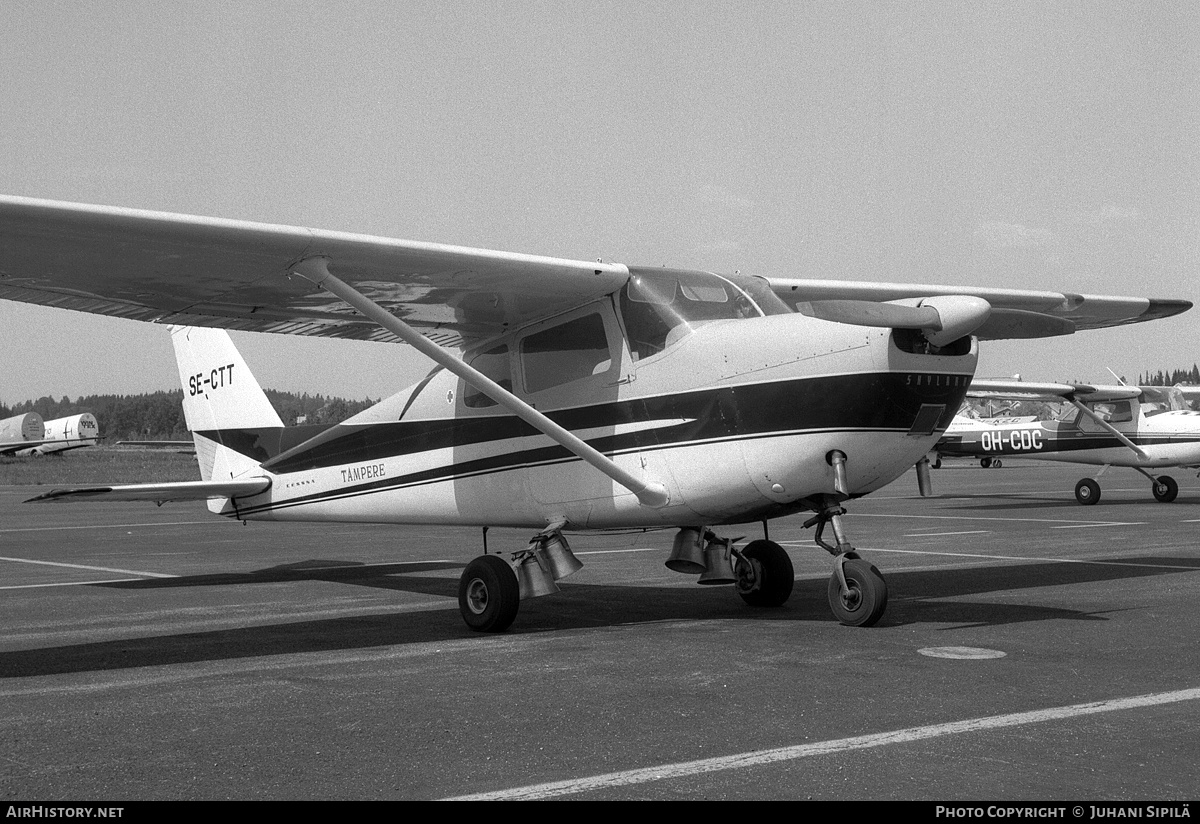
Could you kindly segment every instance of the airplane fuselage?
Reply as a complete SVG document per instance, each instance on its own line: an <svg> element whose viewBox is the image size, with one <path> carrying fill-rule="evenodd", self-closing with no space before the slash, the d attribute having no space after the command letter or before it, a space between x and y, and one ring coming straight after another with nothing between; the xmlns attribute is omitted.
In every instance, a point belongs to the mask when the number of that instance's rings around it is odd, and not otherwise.
<svg viewBox="0 0 1200 824"><path fill-rule="evenodd" d="M1142 450L1146 457L1141 457L1114 435L1082 418L1071 421L1025 421L1009 422L956 418L936 448L941 455L952 457L1014 457L1096 465L1153 468L1200 464L1200 413L1191 411L1166 411L1147 417L1137 408L1127 421L1115 422L1113 426Z"/></svg>
<svg viewBox="0 0 1200 824"><path fill-rule="evenodd" d="M238 518L465 524L536 527L560 521L577 528L646 527L759 520L815 507L823 496L835 495L835 472L828 456L835 450L845 454L850 497L866 494L891 482L934 446L966 392L976 363L975 345L967 338L951 351L934 355L893 330L848 326L791 313L704 319L665 335L636 328L635 312L615 295L493 341L467 357L548 416L632 472L664 484L671 498L665 506L651 507L444 369L298 447L270 456L268 447L243 439L246 457L259 459L273 486L262 494L212 507ZM231 433L199 433L232 444Z"/></svg>

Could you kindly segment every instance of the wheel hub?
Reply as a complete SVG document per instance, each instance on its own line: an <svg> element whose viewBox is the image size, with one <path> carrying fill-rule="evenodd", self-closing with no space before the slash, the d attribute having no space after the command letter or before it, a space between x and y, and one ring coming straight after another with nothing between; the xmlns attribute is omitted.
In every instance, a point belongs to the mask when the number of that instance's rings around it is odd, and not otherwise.
<svg viewBox="0 0 1200 824"><path fill-rule="evenodd" d="M843 590L841 596L841 604L849 611L857 610L861 605L862 601L862 594L859 588L851 582L848 588Z"/></svg>
<svg viewBox="0 0 1200 824"><path fill-rule="evenodd" d="M736 591L741 594L750 594L761 589L763 576L761 562L751 559L740 559L735 568L736 582Z"/></svg>
<svg viewBox="0 0 1200 824"><path fill-rule="evenodd" d="M480 579L476 578L469 583L467 589L466 598L468 607L474 614L483 614L487 608L488 600L488 589L486 583Z"/></svg>

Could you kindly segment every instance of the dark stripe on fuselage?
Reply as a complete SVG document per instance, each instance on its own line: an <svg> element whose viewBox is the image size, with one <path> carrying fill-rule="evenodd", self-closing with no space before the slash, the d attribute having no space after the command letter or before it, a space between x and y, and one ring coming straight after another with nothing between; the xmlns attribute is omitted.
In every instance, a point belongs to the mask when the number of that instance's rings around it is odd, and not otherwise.
<svg viewBox="0 0 1200 824"><path fill-rule="evenodd" d="M745 440L760 440L801 433L866 431L909 432L921 408L937 404L945 407L937 428L946 427L965 394L971 376L916 373L871 373L737 386L589 406L549 414L562 425L577 431L623 423L647 423L648 428L632 433L591 438L588 443L608 455ZM506 440L541 434L511 415L405 422L336 428L315 439L311 448L303 447L263 466L277 474L375 462L388 458L449 448L494 444L500 450ZM390 488L410 487L473 476L580 460L563 447L552 444L491 454L430 469L382 478L240 510L245 514L370 493ZM685 421L653 428L654 422Z"/></svg>
<svg viewBox="0 0 1200 824"><path fill-rule="evenodd" d="M602 452L607 452L786 431L839 428L862 429L910 429L923 404L944 404L946 408L937 426L944 430L964 396L971 376L889 372L824 377L741 385L604 403L547 413L557 424L574 431L628 424L652 424L657 421L683 420L687 422L594 439L589 442ZM440 449L495 443L541 434L533 427L510 414L334 427L307 447L265 462L263 469L279 474L374 461ZM231 447L236 438L220 438Z"/></svg>
<svg viewBox="0 0 1200 824"><path fill-rule="evenodd" d="M331 429L332 425L306 425L287 427L274 427L246 429L199 430L196 433L236 451L258 462L266 462L306 442Z"/></svg>
<svg viewBox="0 0 1200 824"><path fill-rule="evenodd" d="M337 489L324 491L255 506L240 506L236 513L228 513L230 517L239 517L284 509L307 504L357 497L382 491L414 487L483 475L581 461L578 457L558 445L493 456L377 480ZM735 441L766 440L796 434L792 432L779 432L758 436L745 436L692 443L676 443L654 447L640 447L637 452L646 452L691 446L707 446ZM807 430L802 434L813 434L833 432L861 434L863 431L897 433L897 429L875 430L836 430ZM598 448L599 439L587 442ZM615 456L623 453L608 451L608 455Z"/></svg>

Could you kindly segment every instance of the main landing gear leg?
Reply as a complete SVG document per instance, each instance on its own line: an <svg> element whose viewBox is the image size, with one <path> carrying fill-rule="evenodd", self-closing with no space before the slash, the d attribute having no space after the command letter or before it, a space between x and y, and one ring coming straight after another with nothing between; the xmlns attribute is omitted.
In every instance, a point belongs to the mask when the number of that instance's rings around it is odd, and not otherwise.
<svg viewBox="0 0 1200 824"><path fill-rule="evenodd" d="M1141 467L1134 467L1137 471L1149 479L1152 484L1152 494L1157 501L1164 503L1174 502L1178 494L1178 484L1173 477L1166 475L1156 477Z"/></svg>
<svg viewBox="0 0 1200 824"><path fill-rule="evenodd" d="M873 565L859 557L855 549L846 539L841 520L846 511L835 502L826 501L816 515L804 523L805 528L817 525L814 541L834 556L835 566L828 587L828 597L831 610L840 623L849 626L872 626L881 618L887 606L887 588L883 577ZM831 545L822 539L826 524L832 527L836 545Z"/></svg>

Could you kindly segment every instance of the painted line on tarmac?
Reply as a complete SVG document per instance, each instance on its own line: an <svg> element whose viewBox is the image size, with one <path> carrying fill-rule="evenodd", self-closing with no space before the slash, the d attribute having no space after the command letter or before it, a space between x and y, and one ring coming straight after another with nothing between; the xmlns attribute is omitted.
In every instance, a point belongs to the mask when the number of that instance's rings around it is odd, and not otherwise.
<svg viewBox="0 0 1200 824"><path fill-rule="evenodd" d="M461 796L444 800L535 800L663 780L677 779L713 772L759 766L817 756L841 753L952 735L1001 729L1096 714L1176 703L1200 699L1200 689L1192 689L1101 701L903 729L893 731L781 748L747 752L733 755L610 773L577 779L546 783L498 791Z"/></svg>
<svg viewBox="0 0 1200 824"><path fill-rule="evenodd" d="M1051 529L1075 529L1088 528L1109 527L1139 525L1145 525L1146 522L1098 522L1087 524L1077 524L1053 526L1049 527Z"/></svg>
<svg viewBox="0 0 1200 824"><path fill-rule="evenodd" d="M1147 564L1133 562L1062 558L1058 557L1016 556L910 550L871 547L863 547L864 551L887 553L969 558L973 559L1085 564L1127 567L1142 567L1161 570L1172 569L1198 571L1200 567L1193 565ZM789 544L804 544L800 540Z"/></svg>
<svg viewBox="0 0 1200 824"><path fill-rule="evenodd" d="M64 526L48 526L25 528L18 528L0 529L0 534L31 532L93 529L102 529L169 526L200 525L208 525L225 522L237 524L242 522L223 518L214 518L209 520L185 522L164 522L117 524L103 524Z"/></svg>
<svg viewBox="0 0 1200 824"><path fill-rule="evenodd" d="M1081 524L1096 525L1112 523L1118 523L1122 525L1141 525L1148 522L1105 522L1092 519L1085 520L1075 519L1026 518L952 515L945 516L900 514L866 513L857 512L852 516L856 519L873 517L886 518L903 518L935 520L1020 522L1062 524Z"/></svg>
<svg viewBox="0 0 1200 824"><path fill-rule="evenodd" d="M934 537L960 535L975 534L990 534L989 530L973 530L969 531L938 532L930 533L909 533L903 537Z"/></svg>
<svg viewBox="0 0 1200 824"><path fill-rule="evenodd" d="M61 582L42 584L14 585L0 586L0 591L5 590L13 590L43 588L53 588L71 586L85 586L142 581L146 579L142 578L119 578L117 579L108 579L68 582Z"/></svg>
<svg viewBox="0 0 1200 824"><path fill-rule="evenodd" d="M1058 557L1012 556L991 554L952 552L942 552L926 550L911 550L877 547L859 547L858 550L876 553L886 553L966 558L981 560L995 560L1084 564L1129 567L1142 567L1154 569L1172 569L1196 571L1200 568L1194 565L1149 564L1124 561L1111 561L1084 559L1074 559ZM801 540L778 541L782 546L808 546L810 542Z"/></svg>
<svg viewBox="0 0 1200 824"><path fill-rule="evenodd" d="M124 569L56 562L0 556L0 561L5 561L66 568L105 572L118 574L157 578L174 578L181 577L176 575Z"/></svg>

